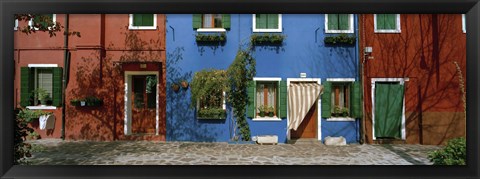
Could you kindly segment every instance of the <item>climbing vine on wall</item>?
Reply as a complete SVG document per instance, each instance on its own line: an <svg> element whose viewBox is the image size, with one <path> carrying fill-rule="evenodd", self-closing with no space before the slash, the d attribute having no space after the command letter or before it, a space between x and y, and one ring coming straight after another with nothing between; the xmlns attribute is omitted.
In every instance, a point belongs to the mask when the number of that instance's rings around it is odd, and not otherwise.
<svg viewBox="0 0 480 179"><path fill-rule="evenodd" d="M243 141L250 141L250 131L249 126L247 122L246 115L246 109L248 101L247 88L248 82L252 80L256 73L255 64L256 66L256 61L252 56L252 52L251 48L243 49L240 48L233 62L227 70L228 85L227 92L228 95L227 98L228 103L233 107L233 114L236 120L236 124L240 134ZM235 132L234 135L238 135Z"/></svg>

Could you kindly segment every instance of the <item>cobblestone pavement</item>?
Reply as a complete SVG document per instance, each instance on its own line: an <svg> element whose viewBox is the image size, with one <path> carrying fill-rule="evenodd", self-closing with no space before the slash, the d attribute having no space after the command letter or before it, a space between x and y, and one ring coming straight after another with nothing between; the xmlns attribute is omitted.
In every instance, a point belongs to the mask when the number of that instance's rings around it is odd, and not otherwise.
<svg viewBox="0 0 480 179"><path fill-rule="evenodd" d="M35 145L36 150L32 153L33 157L28 160L34 165L253 165L377 165L431 165L426 156L428 152L441 148L437 146L396 144L398 145L363 145L355 144L344 146L328 146L321 144L299 144L295 145L289 144L267 145L241 144L213 143L171 142L127 141L102 142L80 141L64 141L56 139L43 139L29 142Z"/></svg>

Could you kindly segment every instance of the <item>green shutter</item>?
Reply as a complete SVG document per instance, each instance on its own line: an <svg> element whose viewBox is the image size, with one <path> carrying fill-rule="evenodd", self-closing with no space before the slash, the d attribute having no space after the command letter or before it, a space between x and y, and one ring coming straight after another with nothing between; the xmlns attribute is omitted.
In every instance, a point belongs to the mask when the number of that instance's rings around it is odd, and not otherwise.
<svg viewBox="0 0 480 179"><path fill-rule="evenodd" d="M256 109L254 101L255 103L255 91L256 85L255 81L250 81L248 86L247 89L248 100L247 109L247 117L252 118L254 118L255 117Z"/></svg>
<svg viewBox="0 0 480 179"><path fill-rule="evenodd" d="M277 14L268 14L267 17L267 29L278 29L279 19L279 15Z"/></svg>
<svg viewBox="0 0 480 179"><path fill-rule="evenodd" d="M331 116L331 96L332 86L331 82L327 81L323 84L323 93L321 97L321 117L324 118L330 118Z"/></svg>
<svg viewBox="0 0 480 179"><path fill-rule="evenodd" d="M267 27L267 14L256 14L255 17L256 15L255 19L256 17L256 29L266 29Z"/></svg>
<svg viewBox="0 0 480 179"><path fill-rule="evenodd" d="M338 30L338 14L327 14L328 22L328 30Z"/></svg>
<svg viewBox="0 0 480 179"><path fill-rule="evenodd" d="M394 30L396 29L396 14L386 14L385 17L385 29Z"/></svg>
<svg viewBox="0 0 480 179"><path fill-rule="evenodd" d="M349 24L350 26L349 19L349 14L340 14L338 15L339 19L339 30L349 30Z"/></svg>
<svg viewBox="0 0 480 179"><path fill-rule="evenodd" d="M287 116L287 82L285 81L280 81L279 84L279 100L278 117L281 118L286 118Z"/></svg>
<svg viewBox="0 0 480 179"><path fill-rule="evenodd" d="M142 14L142 25L145 26L153 26L154 24L154 14Z"/></svg>
<svg viewBox="0 0 480 179"><path fill-rule="evenodd" d="M351 113L351 117L356 118L362 118L362 99L361 101L362 95L361 84L362 83L357 81L352 84L351 97L351 110L350 108Z"/></svg>
<svg viewBox="0 0 480 179"><path fill-rule="evenodd" d="M61 106L62 102L62 76L63 72L61 67L57 67L53 68L53 91L52 100L53 106Z"/></svg>
<svg viewBox="0 0 480 179"><path fill-rule="evenodd" d="M201 28L202 26L202 14L193 14L192 17L192 27L195 29Z"/></svg>
<svg viewBox="0 0 480 179"><path fill-rule="evenodd" d="M143 15L141 14L133 14L133 26L143 26L143 22L142 18L143 20Z"/></svg>
<svg viewBox="0 0 480 179"><path fill-rule="evenodd" d="M376 14L376 19L377 29L385 29L385 14Z"/></svg>
<svg viewBox="0 0 480 179"><path fill-rule="evenodd" d="M231 25L231 18L230 14L222 14L222 20L223 28L228 29L230 29Z"/></svg>
<svg viewBox="0 0 480 179"><path fill-rule="evenodd" d="M33 76L30 71L29 67L21 67L21 75L20 84L21 82L20 88L21 98L20 105L24 107L30 105L31 91L33 90L32 85L32 80L31 80Z"/></svg>

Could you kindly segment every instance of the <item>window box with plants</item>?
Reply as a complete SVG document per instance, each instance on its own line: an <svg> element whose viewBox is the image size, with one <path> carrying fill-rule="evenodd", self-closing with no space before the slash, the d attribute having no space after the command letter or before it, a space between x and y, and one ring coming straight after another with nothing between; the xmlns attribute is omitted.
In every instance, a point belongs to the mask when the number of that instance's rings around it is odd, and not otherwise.
<svg viewBox="0 0 480 179"><path fill-rule="evenodd" d="M96 97L87 97L83 99L74 99L70 101L70 104L73 106L87 106L92 107L99 106L103 105L103 100Z"/></svg>
<svg viewBox="0 0 480 179"><path fill-rule="evenodd" d="M196 72L191 82L190 87L192 95L191 96L192 104L196 104L197 112L197 119L226 119L226 112L224 102L225 98L224 93L226 90L226 70L218 70L210 69L208 70L203 70L199 72Z"/></svg>
<svg viewBox="0 0 480 179"><path fill-rule="evenodd" d="M212 44L219 43L224 43L226 40L226 36L225 32L220 32L222 33L197 33L195 37L195 39L197 43L214 43Z"/></svg>
<svg viewBox="0 0 480 179"><path fill-rule="evenodd" d="M250 38L250 41L252 45L281 45L286 37L286 36L282 34L272 33L263 33L259 34L252 34Z"/></svg>
<svg viewBox="0 0 480 179"><path fill-rule="evenodd" d="M350 46L351 45L355 45L356 39L356 37L355 36L351 36L344 34L339 34L341 35L332 36L328 36L324 38L324 43L327 45L346 45Z"/></svg>

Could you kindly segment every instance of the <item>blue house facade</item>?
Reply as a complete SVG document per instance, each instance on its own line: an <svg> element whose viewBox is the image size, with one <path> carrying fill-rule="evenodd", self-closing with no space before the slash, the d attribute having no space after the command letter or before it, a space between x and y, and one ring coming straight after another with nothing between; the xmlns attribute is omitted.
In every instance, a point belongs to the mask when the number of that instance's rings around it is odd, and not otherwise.
<svg viewBox="0 0 480 179"><path fill-rule="evenodd" d="M286 143L289 139L304 138L312 138L323 141L328 136L335 137L344 136L348 143L357 143L360 138L360 131L361 105L356 102L360 100L359 82L359 68L357 15L353 14L251 14L166 14L166 44L167 92L166 106L167 110L166 141L225 142L231 140L234 128L232 121L231 107L227 104L222 104L227 113L226 119L216 120L197 119L196 105L192 105L190 99L191 93L188 88L176 92L169 86L181 80L191 81L195 73L207 69L220 69L226 70L233 61L239 48L251 42L252 38L264 35L274 38L282 38L265 43L259 42L253 45L253 54L256 61L256 73L249 94L253 102L247 110L247 120L252 136L267 135L277 135L279 143ZM304 119L298 125L296 130L288 129L292 122L289 116L296 116L296 109L292 109L291 101L300 101L303 105L303 98L297 100L298 96L293 96L293 87L304 84L319 84L323 93L310 102L299 118ZM198 35L219 34L217 38L223 38L217 43L202 43L197 40ZM260 115L260 106L270 106L274 112L273 117Z"/></svg>

